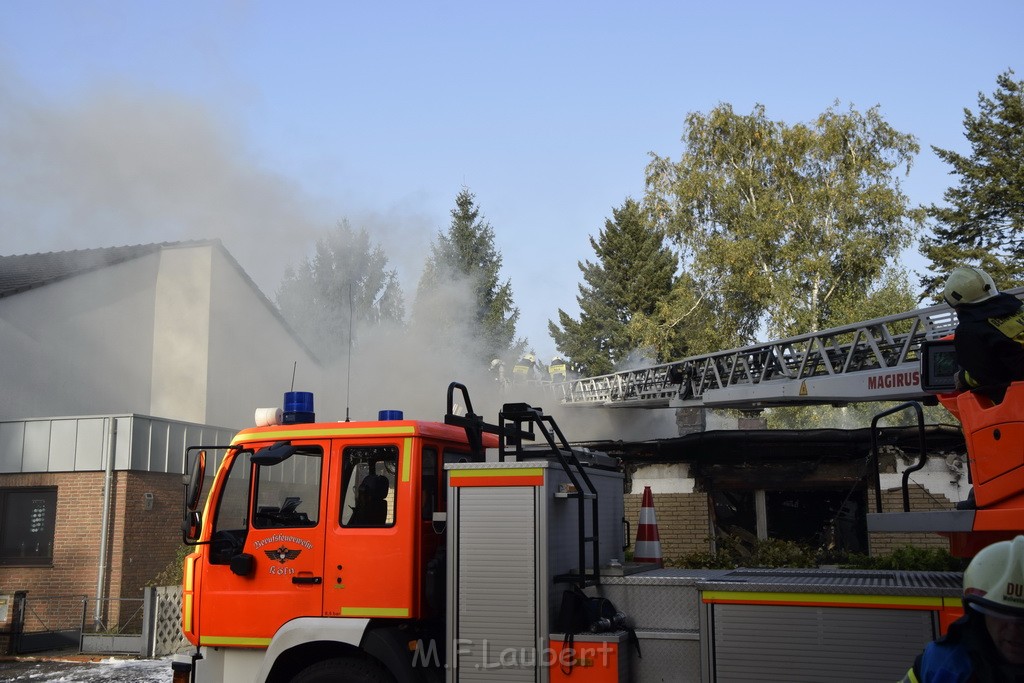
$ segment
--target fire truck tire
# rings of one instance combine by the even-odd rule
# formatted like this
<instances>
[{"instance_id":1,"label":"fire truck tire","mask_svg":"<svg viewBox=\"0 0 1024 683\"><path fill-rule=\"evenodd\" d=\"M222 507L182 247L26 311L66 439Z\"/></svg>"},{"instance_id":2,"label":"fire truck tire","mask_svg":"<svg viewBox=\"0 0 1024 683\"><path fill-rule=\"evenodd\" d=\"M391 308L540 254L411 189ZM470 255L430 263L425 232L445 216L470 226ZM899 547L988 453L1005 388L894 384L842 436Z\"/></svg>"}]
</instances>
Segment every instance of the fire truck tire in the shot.
<instances>
[{"instance_id":1,"label":"fire truck tire","mask_svg":"<svg viewBox=\"0 0 1024 683\"><path fill-rule=\"evenodd\" d=\"M391 676L377 664L367 659L356 657L344 657L325 660L315 663L304 669L291 679L290 683L393 683Z\"/></svg>"}]
</instances>

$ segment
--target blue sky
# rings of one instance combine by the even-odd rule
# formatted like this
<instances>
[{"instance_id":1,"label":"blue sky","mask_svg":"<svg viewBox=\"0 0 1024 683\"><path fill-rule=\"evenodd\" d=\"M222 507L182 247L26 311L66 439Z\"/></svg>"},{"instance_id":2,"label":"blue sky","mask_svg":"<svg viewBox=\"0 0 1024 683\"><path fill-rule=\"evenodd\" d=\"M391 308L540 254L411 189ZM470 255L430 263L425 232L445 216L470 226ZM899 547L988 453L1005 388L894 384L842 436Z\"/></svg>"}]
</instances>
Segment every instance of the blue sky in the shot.
<instances>
[{"instance_id":1,"label":"blue sky","mask_svg":"<svg viewBox=\"0 0 1024 683\"><path fill-rule=\"evenodd\" d=\"M1024 76L1024 4L1021 0L689 3L683 2L330 2L1 0L0 19L0 253L7 254L218 236L272 299L285 265L301 259L317 236L343 218L368 230L389 254L411 300L430 239L447 227L456 194L466 185L494 231L521 315L519 330L544 358L555 352L545 324L560 308L577 313L578 260L594 259L589 240L627 196L641 197L649 152L678 158L684 116L727 102L742 114L763 103L769 117L792 123L811 120L835 102L864 109L877 104L890 124L917 137L923 149L903 187L914 203L939 202L952 180L929 146L964 150L963 107L976 108L978 92L992 93L997 75L1010 67ZM924 266L910 254L907 268Z\"/></svg>"}]
</instances>

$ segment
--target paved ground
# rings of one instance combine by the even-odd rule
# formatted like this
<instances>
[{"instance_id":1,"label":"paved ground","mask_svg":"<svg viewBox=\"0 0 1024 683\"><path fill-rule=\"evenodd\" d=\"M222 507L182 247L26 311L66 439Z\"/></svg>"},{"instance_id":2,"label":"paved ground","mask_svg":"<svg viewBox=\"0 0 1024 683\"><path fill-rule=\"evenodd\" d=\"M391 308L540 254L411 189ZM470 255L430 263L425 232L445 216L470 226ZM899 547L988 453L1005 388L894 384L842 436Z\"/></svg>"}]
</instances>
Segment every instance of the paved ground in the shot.
<instances>
[{"instance_id":1,"label":"paved ground","mask_svg":"<svg viewBox=\"0 0 1024 683\"><path fill-rule=\"evenodd\" d=\"M0 681L9 681L79 683L103 682L108 683L169 683L171 679L170 658L158 659L133 659L109 656L98 657L70 656L0 658Z\"/></svg>"}]
</instances>

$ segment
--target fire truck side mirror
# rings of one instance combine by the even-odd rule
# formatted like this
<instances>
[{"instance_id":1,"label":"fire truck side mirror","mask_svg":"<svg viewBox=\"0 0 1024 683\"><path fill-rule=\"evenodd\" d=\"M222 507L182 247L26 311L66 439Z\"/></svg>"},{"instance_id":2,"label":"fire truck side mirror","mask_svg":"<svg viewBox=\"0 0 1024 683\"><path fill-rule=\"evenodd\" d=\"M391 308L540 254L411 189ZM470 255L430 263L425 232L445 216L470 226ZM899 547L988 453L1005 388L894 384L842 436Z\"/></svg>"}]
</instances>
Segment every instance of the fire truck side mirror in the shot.
<instances>
[{"instance_id":1,"label":"fire truck side mirror","mask_svg":"<svg viewBox=\"0 0 1024 683\"><path fill-rule=\"evenodd\" d=\"M197 540L201 532L201 513L197 511L186 511L182 526L183 540L187 543Z\"/></svg>"},{"instance_id":2,"label":"fire truck side mirror","mask_svg":"<svg viewBox=\"0 0 1024 683\"><path fill-rule=\"evenodd\" d=\"M279 464L294 455L297 449L286 441L280 441L268 446L260 449L253 454L250 459L253 464L264 466L271 466Z\"/></svg>"},{"instance_id":3,"label":"fire truck side mirror","mask_svg":"<svg viewBox=\"0 0 1024 683\"><path fill-rule=\"evenodd\" d=\"M203 483L205 477L206 461L206 451L202 450L197 453L186 488L186 509L189 511L195 511L198 506Z\"/></svg>"},{"instance_id":4,"label":"fire truck side mirror","mask_svg":"<svg viewBox=\"0 0 1024 683\"><path fill-rule=\"evenodd\" d=\"M254 556L247 553L241 553L230 558L230 568L231 572L239 576L248 576L253 572L254 566Z\"/></svg>"}]
</instances>

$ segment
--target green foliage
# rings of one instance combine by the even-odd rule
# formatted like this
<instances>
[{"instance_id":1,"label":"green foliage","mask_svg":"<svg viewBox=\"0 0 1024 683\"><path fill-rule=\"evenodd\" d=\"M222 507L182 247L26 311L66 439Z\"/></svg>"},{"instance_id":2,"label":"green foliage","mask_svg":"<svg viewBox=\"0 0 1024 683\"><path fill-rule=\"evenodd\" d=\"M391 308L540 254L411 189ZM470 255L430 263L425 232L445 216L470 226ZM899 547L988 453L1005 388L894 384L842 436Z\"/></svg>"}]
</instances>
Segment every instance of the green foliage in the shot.
<instances>
[{"instance_id":1,"label":"green foliage","mask_svg":"<svg viewBox=\"0 0 1024 683\"><path fill-rule=\"evenodd\" d=\"M768 119L760 104L748 115L737 115L729 105L721 105L705 115L694 112L687 117L683 156L676 162L654 155L647 169L647 206L679 248L685 270L672 293L657 312L656 326L682 325L684 340L692 353L732 348L753 342L762 330L772 337L784 337L831 327L878 312L886 314L908 310L907 285L891 269L922 219L922 211L911 208L894 172L901 167L908 169L919 148L913 137L894 130L873 107L865 112L827 110L811 123L790 126Z\"/></svg>"},{"instance_id":2,"label":"green foliage","mask_svg":"<svg viewBox=\"0 0 1024 683\"><path fill-rule=\"evenodd\" d=\"M174 559L160 572L147 583L148 586L162 586L181 585L183 578L184 558L193 551L192 547L181 544L177 549Z\"/></svg>"},{"instance_id":3,"label":"green foliage","mask_svg":"<svg viewBox=\"0 0 1024 683\"><path fill-rule=\"evenodd\" d=\"M947 550L932 548L919 548L911 546L901 546L896 548L888 555L873 557L862 555L852 555L841 565L846 568L897 570L935 571L964 571L968 559L953 557Z\"/></svg>"},{"instance_id":4,"label":"green foliage","mask_svg":"<svg viewBox=\"0 0 1024 683\"><path fill-rule=\"evenodd\" d=\"M508 355L508 351L518 351L525 343L514 338L519 311L514 304L510 281L498 281L503 258L494 246L495 237L493 228L481 218L472 193L464 187L456 198L456 206L451 212L452 220L447 232L439 232L426 261L424 272L419 283L413 313L413 321L424 335L438 344L450 343L453 337L462 338L469 336L479 341L480 361Z\"/></svg>"},{"instance_id":5,"label":"green foliage","mask_svg":"<svg viewBox=\"0 0 1024 683\"><path fill-rule=\"evenodd\" d=\"M320 360L329 361L339 358L347 351L351 322L352 344L357 343L357 333L360 327L388 322L401 323L405 316L402 291L395 271L387 269L388 259L381 247L373 245L365 230L354 230L347 221L343 221L325 237L317 241L314 255L295 267L288 267L276 297L278 306L285 319Z\"/></svg>"},{"instance_id":6,"label":"green foliage","mask_svg":"<svg viewBox=\"0 0 1024 683\"><path fill-rule=\"evenodd\" d=\"M652 314L658 302L665 298L671 289L677 259L664 244L662 234L654 228L636 201L627 198L621 207L613 210L613 217L607 220L597 239L589 238L598 260L579 263L585 284L580 284L577 299L580 309L579 321L559 308L559 322L548 321L548 329L560 352L570 358L575 371L590 376L610 373L633 351L648 344L639 341L629 326L636 317ZM669 360L682 356L682 349L664 338L651 341L659 360Z\"/></svg>"},{"instance_id":7,"label":"green foliage","mask_svg":"<svg viewBox=\"0 0 1024 683\"><path fill-rule=\"evenodd\" d=\"M795 542L776 539L759 540L751 543L731 534L716 539L718 550L714 553L703 551L691 553L668 563L673 566L696 569L767 568L813 568L825 565L838 565L842 568L917 571L963 571L968 560L954 557L942 549L901 546L888 555L873 557L858 554L844 555L825 549L813 549Z\"/></svg>"},{"instance_id":8,"label":"green foliage","mask_svg":"<svg viewBox=\"0 0 1024 683\"><path fill-rule=\"evenodd\" d=\"M765 409L764 414L769 429L815 429L819 428L854 429L870 427L873 418L878 414L903 402L867 402L838 406L827 405L776 407ZM926 424L952 424L956 422L946 409L940 405L922 407ZM917 416L913 410L905 410L886 417L879 424L883 427L917 426Z\"/></svg>"},{"instance_id":9,"label":"green foliage","mask_svg":"<svg viewBox=\"0 0 1024 683\"><path fill-rule=\"evenodd\" d=\"M988 271L1000 286L1007 287L1024 284L1024 144L1024 80L1014 80L1014 71L1008 70L997 77L997 88L991 97L979 92L977 114L965 108L964 121L965 135L971 147L970 155L933 147L936 154L952 167L951 173L958 176L958 183L944 192L945 206L932 205L926 209L932 225L933 237L922 239L921 250L936 275L923 277L921 283L927 294L940 290L946 274L953 268L966 263L979 265Z\"/></svg>"},{"instance_id":10,"label":"green foliage","mask_svg":"<svg viewBox=\"0 0 1024 683\"><path fill-rule=\"evenodd\" d=\"M691 568L720 569L742 567L752 568L803 567L814 567L817 563L814 552L802 545L791 541L775 539L760 540L750 543L732 535L725 535L716 539L717 551L713 553L704 551L689 554L671 563L675 566Z\"/></svg>"}]
</instances>

